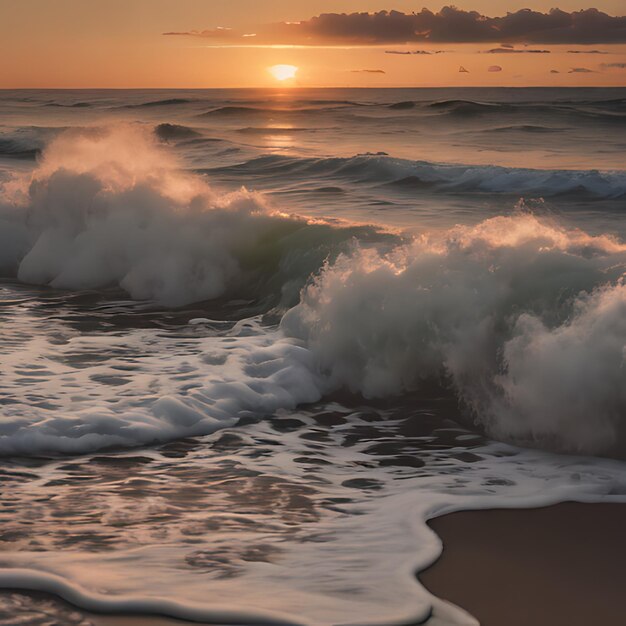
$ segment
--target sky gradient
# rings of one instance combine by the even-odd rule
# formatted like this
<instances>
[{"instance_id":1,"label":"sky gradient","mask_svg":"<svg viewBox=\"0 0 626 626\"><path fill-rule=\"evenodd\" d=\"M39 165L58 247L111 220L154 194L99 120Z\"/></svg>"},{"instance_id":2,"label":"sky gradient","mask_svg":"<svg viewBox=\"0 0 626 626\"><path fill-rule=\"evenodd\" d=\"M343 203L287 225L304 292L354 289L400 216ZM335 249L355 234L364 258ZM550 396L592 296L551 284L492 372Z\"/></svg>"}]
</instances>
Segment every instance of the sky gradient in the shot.
<instances>
[{"instance_id":1,"label":"sky gradient","mask_svg":"<svg viewBox=\"0 0 626 626\"><path fill-rule=\"evenodd\" d=\"M561 86L626 85L626 22L591 13L575 13L593 5L573 0L557 5L566 15L537 16L526 12L509 17L505 14L527 8L548 14L552 2L497 2L493 0L457 1L458 12L438 5L395 0L391 2L365 0L332 2L305 0L233 0L228 3L197 0L0 0L0 88L266 87L278 85L303 86L390 87L413 86ZM280 83L267 68L280 63L299 67L296 77ZM612 16L625 15L623 0L595 2L593 7ZM359 12L379 15L339 15ZM559 25L571 18L574 26ZM424 5L433 13L420 13Z\"/></svg>"}]
</instances>

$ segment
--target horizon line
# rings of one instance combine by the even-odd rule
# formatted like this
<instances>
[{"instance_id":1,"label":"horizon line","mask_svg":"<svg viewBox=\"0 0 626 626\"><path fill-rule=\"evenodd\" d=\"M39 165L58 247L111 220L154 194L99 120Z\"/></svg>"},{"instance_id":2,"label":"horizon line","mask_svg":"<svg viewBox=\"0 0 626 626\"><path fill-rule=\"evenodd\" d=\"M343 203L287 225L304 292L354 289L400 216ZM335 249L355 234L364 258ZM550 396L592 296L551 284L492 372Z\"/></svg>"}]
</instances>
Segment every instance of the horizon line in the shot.
<instances>
[{"instance_id":1,"label":"horizon line","mask_svg":"<svg viewBox=\"0 0 626 626\"><path fill-rule=\"evenodd\" d=\"M290 91L312 89L359 89L364 90L375 89L379 90L394 89L475 89L481 88L488 89L614 89L626 89L626 83L611 85L488 85L483 84L477 85L457 85L437 86L427 85L421 86L417 85L383 86L322 86L318 85L302 86L268 86L226 87L53 87L49 86L39 87L0 87L0 91L41 91L45 90L64 91L130 91L167 90L171 91L182 90L198 91L205 90L257 90Z\"/></svg>"}]
</instances>

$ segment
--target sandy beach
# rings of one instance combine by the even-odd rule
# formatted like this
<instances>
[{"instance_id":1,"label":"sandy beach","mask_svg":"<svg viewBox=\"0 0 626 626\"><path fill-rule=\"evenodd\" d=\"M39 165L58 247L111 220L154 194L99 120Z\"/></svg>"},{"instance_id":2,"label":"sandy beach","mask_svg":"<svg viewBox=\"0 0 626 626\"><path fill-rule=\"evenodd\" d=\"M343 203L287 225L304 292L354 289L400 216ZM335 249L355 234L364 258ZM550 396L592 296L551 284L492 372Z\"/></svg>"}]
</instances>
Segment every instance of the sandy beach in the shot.
<instances>
[{"instance_id":1,"label":"sandy beach","mask_svg":"<svg viewBox=\"0 0 626 626\"><path fill-rule=\"evenodd\" d=\"M419 575L420 580L434 594L462 607L476 617L483 626L587 626L592 625L617 626L626 622L626 571L623 566L626 553L623 535L626 524L626 506L619 504L593 504L564 503L540 509L466 511L447 515L431 521L430 525L443 541L444 549L441 559Z\"/></svg>"}]
</instances>

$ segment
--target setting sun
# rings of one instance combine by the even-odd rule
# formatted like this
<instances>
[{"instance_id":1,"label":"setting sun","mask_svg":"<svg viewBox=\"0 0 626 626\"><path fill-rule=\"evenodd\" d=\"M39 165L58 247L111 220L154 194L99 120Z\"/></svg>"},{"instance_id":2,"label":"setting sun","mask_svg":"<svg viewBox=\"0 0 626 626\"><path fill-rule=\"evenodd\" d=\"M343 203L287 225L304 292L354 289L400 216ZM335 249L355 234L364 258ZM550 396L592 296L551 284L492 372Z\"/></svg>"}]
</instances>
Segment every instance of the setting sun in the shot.
<instances>
[{"instance_id":1,"label":"setting sun","mask_svg":"<svg viewBox=\"0 0 626 626\"><path fill-rule=\"evenodd\" d=\"M276 80L283 81L289 79L294 78L298 70L297 66L284 64L280 64L269 67L268 70Z\"/></svg>"}]
</instances>

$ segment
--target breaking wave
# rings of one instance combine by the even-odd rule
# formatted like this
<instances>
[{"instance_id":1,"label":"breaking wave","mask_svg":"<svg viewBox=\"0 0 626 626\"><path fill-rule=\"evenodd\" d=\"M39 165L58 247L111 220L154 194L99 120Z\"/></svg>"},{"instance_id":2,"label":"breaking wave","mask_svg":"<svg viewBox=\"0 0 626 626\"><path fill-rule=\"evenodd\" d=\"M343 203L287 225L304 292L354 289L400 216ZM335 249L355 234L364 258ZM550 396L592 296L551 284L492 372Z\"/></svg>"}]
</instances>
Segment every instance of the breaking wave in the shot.
<instances>
[{"instance_id":1,"label":"breaking wave","mask_svg":"<svg viewBox=\"0 0 626 626\"><path fill-rule=\"evenodd\" d=\"M4 406L0 429L0 453L31 454L47 450L75 453L114 445L129 446L209 433L242 417L256 418L346 389L368 398L404 395L434 383L456 394L471 416L496 438L571 451L613 453L624 450L626 405L626 245L609 236L593 236L524 214L497 218L410 240L369 226L336 225L278 212L262 196L243 190L229 194L216 194L201 176L183 173L151 132L136 126L63 133L48 146L35 173L4 183L0 211L0 269L23 282L74 290L119 286L133 298L174 306L226 297L257 299L260 311L286 311L278 329L256 319L240 322L219 341L199 340L197 354L170 354L164 364L158 337L128 336L123 343L158 346L155 354L142 359L147 377L164 382L149 394L127 394L104 399L93 396L71 404L72 391L58 390L55 408L22 403ZM402 169L446 176L447 185L457 178L502 190L513 180L556 187L580 178L607 196L624 192L624 175L440 166L357 156L353 159L300 159L300 167L363 175L366 170L396 178ZM255 165L289 173L294 159L267 156ZM57 387L41 387L43 397ZM97 370L96 376L111 376L111 372Z\"/></svg>"},{"instance_id":2,"label":"breaking wave","mask_svg":"<svg viewBox=\"0 0 626 626\"><path fill-rule=\"evenodd\" d=\"M336 248L356 235L366 239L376 234L376 228L352 226L341 228L276 211L261 195L243 190L228 194L215 194L201 177L181 172L172 156L159 147L157 138L142 128L128 127L66 133L49 145L34 173L5 184L5 201L0 214L0 272L28 283L67 289L97 289L113 285L121 287L136 299L154 300L174 306L230 295L258 296L296 294L306 277ZM181 134L181 129L161 126L156 130L161 137Z\"/></svg>"},{"instance_id":3,"label":"breaking wave","mask_svg":"<svg viewBox=\"0 0 626 626\"><path fill-rule=\"evenodd\" d=\"M330 265L303 291L301 303L286 313L281 326L286 333L303 341L314 354L316 366L331 387L346 387L367 397L383 397L417 390L435 380L452 389L489 433L499 438L575 451L605 451L625 444L626 388L626 284L626 246L607 236L593 237L538 220L533 215L491 218L474 227L459 227L440 237L420 239L383 256L370 250L358 250Z\"/></svg>"}]
</instances>

